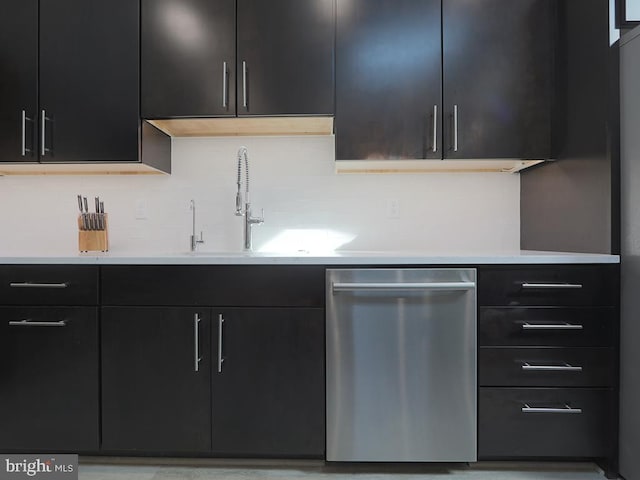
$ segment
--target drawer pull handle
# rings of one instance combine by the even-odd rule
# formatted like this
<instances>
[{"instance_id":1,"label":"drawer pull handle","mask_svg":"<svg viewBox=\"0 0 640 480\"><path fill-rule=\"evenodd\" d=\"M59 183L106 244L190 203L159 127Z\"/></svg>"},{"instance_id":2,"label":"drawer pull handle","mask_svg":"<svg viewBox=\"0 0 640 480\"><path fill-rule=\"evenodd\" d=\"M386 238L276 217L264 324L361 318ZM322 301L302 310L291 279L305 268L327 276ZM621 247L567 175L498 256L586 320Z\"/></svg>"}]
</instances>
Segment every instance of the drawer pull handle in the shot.
<instances>
[{"instance_id":1,"label":"drawer pull handle","mask_svg":"<svg viewBox=\"0 0 640 480\"><path fill-rule=\"evenodd\" d=\"M558 283L522 283L522 288L525 289L579 289L584 288L582 284Z\"/></svg>"},{"instance_id":2,"label":"drawer pull handle","mask_svg":"<svg viewBox=\"0 0 640 480\"><path fill-rule=\"evenodd\" d=\"M25 319L20 321L8 321L9 326L35 327L65 327L67 324L66 320L48 322L46 321L32 321L29 319Z\"/></svg>"},{"instance_id":3,"label":"drawer pull handle","mask_svg":"<svg viewBox=\"0 0 640 480\"><path fill-rule=\"evenodd\" d=\"M581 372L584 368L581 366L573 366L569 364L565 363L564 365L532 365L528 363L524 363L522 366L522 371L560 371Z\"/></svg>"},{"instance_id":4,"label":"drawer pull handle","mask_svg":"<svg viewBox=\"0 0 640 480\"><path fill-rule=\"evenodd\" d=\"M531 407L525 403L521 410L524 413L540 413L563 414L582 414L582 409L578 408L573 408L566 404L565 404L564 408L558 408L536 407Z\"/></svg>"},{"instance_id":5,"label":"drawer pull handle","mask_svg":"<svg viewBox=\"0 0 640 480\"><path fill-rule=\"evenodd\" d=\"M560 323L554 324L532 324L525 322L522 326L522 330L583 330L583 325L581 324Z\"/></svg>"},{"instance_id":6,"label":"drawer pull handle","mask_svg":"<svg viewBox=\"0 0 640 480\"><path fill-rule=\"evenodd\" d=\"M13 282L9 284L11 288L50 288L55 289L66 288L70 285L66 282L60 283L43 283L21 282Z\"/></svg>"}]
</instances>

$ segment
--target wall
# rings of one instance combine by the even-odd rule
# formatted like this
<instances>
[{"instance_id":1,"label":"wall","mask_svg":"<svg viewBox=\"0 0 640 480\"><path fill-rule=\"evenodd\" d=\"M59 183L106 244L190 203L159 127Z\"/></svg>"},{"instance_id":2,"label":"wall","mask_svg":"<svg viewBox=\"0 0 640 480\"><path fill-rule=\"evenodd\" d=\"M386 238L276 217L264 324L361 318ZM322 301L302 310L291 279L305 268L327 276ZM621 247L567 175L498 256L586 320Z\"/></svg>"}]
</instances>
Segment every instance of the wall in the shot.
<instances>
[{"instance_id":1,"label":"wall","mask_svg":"<svg viewBox=\"0 0 640 480\"><path fill-rule=\"evenodd\" d=\"M219 251L238 250L242 244L242 219L234 216L236 181L236 152L243 143L249 148L252 203L257 214L264 208L265 224L254 229L254 249L280 250L271 242L285 234L292 238L289 248L317 251L348 242L344 248L360 250L410 250L460 252L510 251L519 249L519 175L503 173L411 174L370 175L334 173L334 137L262 138L173 139L173 174L169 176L50 176L0 177L0 217L2 224L0 255L40 254L73 255L77 252L76 216L78 212L76 194L86 195L92 205L93 196L100 195L110 216L111 253L119 254L186 252L191 228L190 198L196 201L198 230L203 229L206 242L200 250ZM398 218L390 218L389 202L395 200L399 204ZM139 202L146 204L146 219L137 219L138 211Z\"/></svg>"}]
</instances>

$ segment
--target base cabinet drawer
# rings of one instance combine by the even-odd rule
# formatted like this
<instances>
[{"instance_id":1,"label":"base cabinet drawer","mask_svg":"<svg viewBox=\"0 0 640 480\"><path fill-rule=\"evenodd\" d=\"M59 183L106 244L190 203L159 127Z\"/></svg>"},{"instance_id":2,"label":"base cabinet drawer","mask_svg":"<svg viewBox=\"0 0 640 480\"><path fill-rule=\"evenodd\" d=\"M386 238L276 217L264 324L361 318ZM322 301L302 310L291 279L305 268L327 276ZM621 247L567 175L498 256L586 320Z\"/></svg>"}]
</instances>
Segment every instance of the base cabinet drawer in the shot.
<instances>
[{"instance_id":1,"label":"base cabinet drawer","mask_svg":"<svg viewBox=\"0 0 640 480\"><path fill-rule=\"evenodd\" d=\"M478 358L479 362L478 379L479 386L506 387L612 387L614 367L612 348L564 348L558 347L546 348L525 347L521 348L484 348L479 349Z\"/></svg>"},{"instance_id":2,"label":"base cabinet drawer","mask_svg":"<svg viewBox=\"0 0 640 480\"><path fill-rule=\"evenodd\" d=\"M481 307L479 311L479 346L610 346L613 340L613 326L615 322L615 309L611 307Z\"/></svg>"},{"instance_id":3,"label":"base cabinet drawer","mask_svg":"<svg viewBox=\"0 0 640 480\"><path fill-rule=\"evenodd\" d=\"M478 458L482 459L542 457L595 457L604 456L608 453L607 446L609 435L607 424L610 390L606 389L505 388L479 388Z\"/></svg>"}]
</instances>

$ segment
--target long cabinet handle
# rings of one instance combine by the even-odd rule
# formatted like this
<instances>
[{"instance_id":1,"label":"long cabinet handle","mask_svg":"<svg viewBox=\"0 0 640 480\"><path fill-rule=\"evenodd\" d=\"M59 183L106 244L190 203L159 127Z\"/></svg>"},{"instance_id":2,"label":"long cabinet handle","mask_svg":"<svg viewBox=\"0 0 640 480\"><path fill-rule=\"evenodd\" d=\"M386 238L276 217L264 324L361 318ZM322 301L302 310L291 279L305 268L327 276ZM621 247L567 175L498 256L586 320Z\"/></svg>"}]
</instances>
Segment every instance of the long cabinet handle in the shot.
<instances>
[{"instance_id":1,"label":"long cabinet handle","mask_svg":"<svg viewBox=\"0 0 640 480\"><path fill-rule=\"evenodd\" d=\"M521 367L523 371L559 371L580 372L583 370L583 366L573 366L569 364L559 365L532 365L525 362Z\"/></svg>"},{"instance_id":2,"label":"long cabinet handle","mask_svg":"<svg viewBox=\"0 0 640 480\"><path fill-rule=\"evenodd\" d=\"M246 61L242 61L242 71L243 93L243 106L246 110L248 104L247 99L247 65Z\"/></svg>"},{"instance_id":3,"label":"long cabinet handle","mask_svg":"<svg viewBox=\"0 0 640 480\"><path fill-rule=\"evenodd\" d=\"M53 289L57 289L66 288L70 285L66 282L58 283L44 283L22 282L12 282L8 285L12 288L36 288Z\"/></svg>"},{"instance_id":4,"label":"long cabinet handle","mask_svg":"<svg viewBox=\"0 0 640 480\"><path fill-rule=\"evenodd\" d=\"M453 121L454 125L453 138L453 148L454 152L458 152L458 139L458 105L454 105L453 110Z\"/></svg>"},{"instance_id":5,"label":"long cabinet handle","mask_svg":"<svg viewBox=\"0 0 640 480\"><path fill-rule=\"evenodd\" d=\"M199 373L199 365L201 358L199 348L199 324L201 320L197 312L194 316L194 371Z\"/></svg>"},{"instance_id":6,"label":"long cabinet handle","mask_svg":"<svg viewBox=\"0 0 640 480\"><path fill-rule=\"evenodd\" d=\"M66 320L48 322L46 321L32 321L28 319L17 321L9 321L8 324L9 326L32 327L65 327L67 324Z\"/></svg>"},{"instance_id":7,"label":"long cabinet handle","mask_svg":"<svg viewBox=\"0 0 640 480\"><path fill-rule=\"evenodd\" d=\"M46 147L46 121L51 119L46 115L46 111L43 109L41 112L41 149L40 153L44 158L45 154L51 150Z\"/></svg>"},{"instance_id":8,"label":"long cabinet handle","mask_svg":"<svg viewBox=\"0 0 640 480\"><path fill-rule=\"evenodd\" d=\"M583 330L583 324L556 323L558 324L532 324L525 322L522 326L522 330Z\"/></svg>"},{"instance_id":9,"label":"long cabinet handle","mask_svg":"<svg viewBox=\"0 0 640 480\"><path fill-rule=\"evenodd\" d=\"M525 403L521 410L524 413L537 413L560 414L582 414L582 409L578 408L573 408L566 404L565 404L564 408L558 408L536 407L532 407Z\"/></svg>"},{"instance_id":10,"label":"long cabinet handle","mask_svg":"<svg viewBox=\"0 0 640 480\"><path fill-rule=\"evenodd\" d=\"M25 110L21 110L21 156L25 157L27 152L29 154L32 150L26 146L26 121L33 121L32 118L28 117Z\"/></svg>"},{"instance_id":11,"label":"long cabinet handle","mask_svg":"<svg viewBox=\"0 0 640 480\"><path fill-rule=\"evenodd\" d=\"M218 373L222 373L222 366L224 359L222 354L223 340L223 329L224 319L222 314L219 314L218 319L218 360L217 369Z\"/></svg>"},{"instance_id":12,"label":"long cabinet handle","mask_svg":"<svg viewBox=\"0 0 640 480\"><path fill-rule=\"evenodd\" d=\"M437 152L437 118L438 106L434 104L433 113L433 139L432 150L434 153Z\"/></svg>"},{"instance_id":13,"label":"long cabinet handle","mask_svg":"<svg viewBox=\"0 0 640 480\"><path fill-rule=\"evenodd\" d=\"M227 75L228 77L227 63L225 60L223 63L223 81L222 102L222 107L226 109L227 107L227 95L228 97L227 88Z\"/></svg>"},{"instance_id":14,"label":"long cabinet handle","mask_svg":"<svg viewBox=\"0 0 640 480\"><path fill-rule=\"evenodd\" d=\"M579 289L583 288L583 284L559 283L530 283L526 282L522 284L522 289L560 289L564 290L569 289Z\"/></svg>"},{"instance_id":15,"label":"long cabinet handle","mask_svg":"<svg viewBox=\"0 0 640 480\"><path fill-rule=\"evenodd\" d=\"M346 291L365 291L369 290L376 291L396 291L419 290L468 290L476 288L474 282L437 282L415 283L336 283L332 285L333 292Z\"/></svg>"}]
</instances>

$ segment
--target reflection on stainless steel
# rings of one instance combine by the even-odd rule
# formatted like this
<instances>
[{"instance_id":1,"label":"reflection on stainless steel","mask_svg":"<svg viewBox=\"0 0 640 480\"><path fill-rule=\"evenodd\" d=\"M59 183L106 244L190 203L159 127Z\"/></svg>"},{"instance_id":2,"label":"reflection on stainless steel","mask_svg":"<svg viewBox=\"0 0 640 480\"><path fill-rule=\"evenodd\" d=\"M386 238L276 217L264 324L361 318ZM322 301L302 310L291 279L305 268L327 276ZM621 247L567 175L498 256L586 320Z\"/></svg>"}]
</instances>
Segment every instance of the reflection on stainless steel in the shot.
<instances>
[{"instance_id":1,"label":"reflection on stainless steel","mask_svg":"<svg viewBox=\"0 0 640 480\"><path fill-rule=\"evenodd\" d=\"M476 461L476 273L474 269L329 269L327 275L327 461L444 462Z\"/></svg>"}]
</instances>

